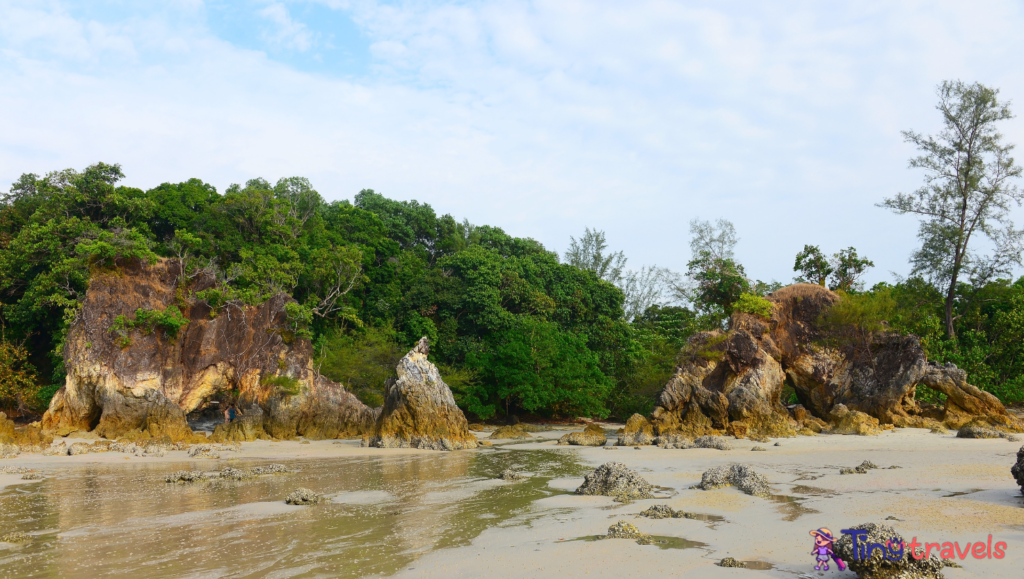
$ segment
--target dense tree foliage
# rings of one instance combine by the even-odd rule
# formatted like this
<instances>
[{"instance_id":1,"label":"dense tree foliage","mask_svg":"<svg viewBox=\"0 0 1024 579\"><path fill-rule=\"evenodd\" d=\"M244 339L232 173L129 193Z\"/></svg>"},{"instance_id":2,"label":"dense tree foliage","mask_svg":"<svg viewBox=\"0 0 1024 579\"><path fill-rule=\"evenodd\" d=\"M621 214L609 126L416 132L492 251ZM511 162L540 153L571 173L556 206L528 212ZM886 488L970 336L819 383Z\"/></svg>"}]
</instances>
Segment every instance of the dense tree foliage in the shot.
<instances>
[{"instance_id":1,"label":"dense tree foliage","mask_svg":"<svg viewBox=\"0 0 1024 579\"><path fill-rule=\"evenodd\" d=\"M399 356L422 335L431 338L431 357L442 366L464 408L481 419L515 412L567 416L606 416L630 401L631 379L650 359L635 329L623 317L623 292L592 270L565 264L535 240L511 237L495 226L475 226L435 212L424 203L391 200L371 190L360 191L353 201L326 202L306 179L252 180L220 192L198 179L160 185L148 191L119 185L123 175L118 165L97 164L82 171L67 170L43 176L25 175L14 184L0 206L0 320L3 324L3 405L43 405L63 378L62 352L69 325L76 317L93 272L116 267L118 259L179 259L189 278L204 273L219 280L215 288L185 296L189 300L207 302L216 311L232 301L256 305L282 291L296 298L287 310L294 331L313 340L320 372L347 385L368 403L377 404ZM188 320L170 311L141 313L115 322L114 332L142 326L176 334Z\"/></svg>"}]
</instances>

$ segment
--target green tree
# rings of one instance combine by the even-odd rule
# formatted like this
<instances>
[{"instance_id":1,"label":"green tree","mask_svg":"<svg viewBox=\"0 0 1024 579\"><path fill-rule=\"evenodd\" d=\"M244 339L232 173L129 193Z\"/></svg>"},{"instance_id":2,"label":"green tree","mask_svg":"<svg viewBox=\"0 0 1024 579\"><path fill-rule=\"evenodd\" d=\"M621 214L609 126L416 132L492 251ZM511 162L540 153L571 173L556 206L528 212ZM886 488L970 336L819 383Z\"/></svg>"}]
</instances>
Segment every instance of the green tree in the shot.
<instances>
[{"instance_id":1,"label":"green tree","mask_svg":"<svg viewBox=\"0 0 1024 579\"><path fill-rule=\"evenodd\" d=\"M862 289L862 284L859 280L869 267L875 266L870 259L859 257L855 248L850 247L834 254L831 263L832 271L830 275L831 279L830 289L848 292Z\"/></svg>"},{"instance_id":2,"label":"green tree","mask_svg":"<svg viewBox=\"0 0 1024 579\"><path fill-rule=\"evenodd\" d=\"M828 278L833 273L833 268L828 258L823 254L818 246L809 245L805 245L802 251L797 254L793 270L802 274L793 280L799 283L811 283L825 286Z\"/></svg>"},{"instance_id":3,"label":"green tree","mask_svg":"<svg viewBox=\"0 0 1024 579\"><path fill-rule=\"evenodd\" d=\"M605 417L608 412L603 403L613 384L600 370L597 356L587 348L585 340L574 334L560 330L556 324L523 317L507 330L490 338L486 348L469 356L468 363L478 371L484 384L489 384L486 399L468 399L468 409L483 419L490 418L499 407L506 416L516 413L519 409L532 413L554 414L573 417L580 416Z\"/></svg>"},{"instance_id":4,"label":"green tree","mask_svg":"<svg viewBox=\"0 0 1024 579\"><path fill-rule=\"evenodd\" d=\"M945 331L949 337L955 336L955 303L958 283L964 276L985 280L1007 271L1010 265L1019 264L1024 233L1014 228L1009 209L1015 204L1020 205L1022 193L1012 182L1023 171L1011 156L1013 145L1004 143L996 123L1013 118L1008 104L998 101L998 90L978 84L967 84L960 81L944 81L937 89L943 128L936 136L926 136L910 131L903 132L905 140L915 145L923 154L910 160L910 167L925 170L925 183L916 192L885 199L880 205L897 213L917 215L921 220L918 236L923 245L912 255L913 275L923 275L944 292ZM994 249L988 256L975 252L972 243L978 235L984 235L992 242Z\"/></svg>"},{"instance_id":5,"label":"green tree","mask_svg":"<svg viewBox=\"0 0 1024 579\"><path fill-rule=\"evenodd\" d=\"M600 278L611 283L616 284L622 279L623 271L627 260L622 251L606 253L607 245L604 231L592 230L588 227L582 237L578 240L574 237L570 237L570 245L565 254L566 263L582 269L592 271Z\"/></svg>"}]
</instances>

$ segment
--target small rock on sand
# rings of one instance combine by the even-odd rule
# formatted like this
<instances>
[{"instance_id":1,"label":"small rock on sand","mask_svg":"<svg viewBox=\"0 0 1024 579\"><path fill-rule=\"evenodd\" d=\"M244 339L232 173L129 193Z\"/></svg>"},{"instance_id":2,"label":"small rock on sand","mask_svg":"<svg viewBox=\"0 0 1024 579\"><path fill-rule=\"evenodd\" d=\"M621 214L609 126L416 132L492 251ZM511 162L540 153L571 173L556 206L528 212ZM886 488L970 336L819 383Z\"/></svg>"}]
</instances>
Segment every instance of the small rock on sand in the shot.
<instances>
[{"instance_id":1,"label":"small rock on sand","mask_svg":"<svg viewBox=\"0 0 1024 579\"><path fill-rule=\"evenodd\" d=\"M746 567L746 564L731 557L726 557L716 564L721 567L744 568Z\"/></svg>"},{"instance_id":2,"label":"small rock on sand","mask_svg":"<svg viewBox=\"0 0 1024 579\"><path fill-rule=\"evenodd\" d=\"M620 538L631 539L635 539L638 544L645 545L654 544L654 540L647 534L641 532L633 525L624 521L620 521L609 527L606 539Z\"/></svg>"},{"instance_id":3,"label":"small rock on sand","mask_svg":"<svg viewBox=\"0 0 1024 579\"><path fill-rule=\"evenodd\" d=\"M767 451L767 449L761 446L755 446L751 448L751 451Z\"/></svg>"},{"instance_id":4,"label":"small rock on sand","mask_svg":"<svg viewBox=\"0 0 1024 579\"><path fill-rule=\"evenodd\" d=\"M1011 468L1011 472L1016 482L1021 489L1022 493L1024 493L1024 447L1020 448L1017 453L1017 461Z\"/></svg>"},{"instance_id":5,"label":"small rock on sand","mask_svg":"<svg viewBox=\"0 0 1024 579\"><path fill-rule=\"evenodd\" d=\"M289 494L285 500L286 504L295 505L313 505L318 504L324 501L325 497L309 489L303 488L299 488Z\"/></svg>"},{"instance_id":6,"label":"small rock on sand","mask_svg":"<svg viewBox=\"0 0 1024 579\"><path fill-rule=\"evenodd\" d=\"M731 446L725 437L715 436L701 436L693 441L694 448L703 448L723 450L731 450Z\"/></svg>"},{"instance_id":7,"label":"small rock on sand","mask_svg":"<svg viewBox=\"0 0 1024 579\"><path fill-rule=\"evenodd\" d=\"M206 474L200 471L191 471L181 470L173 473L165 479L167 483L182 483L184 484L203 481L207 478Z\"/></svg>"},{"instance_id":8,"label":"small rock on sand","mask_svg":"<svg viewBox=\"0 0 1024 579\"><path fill-rule=\"evenodd\" d=\"M518 481L523 480L527 478L523 473L516 471L512 469L505 469L499 476L498 478L505 481Z\"/></svg>"},{"instance_id":9,"label":"small rock on sand","mask_svg":"<svg viewBox=\"0 0 1024 579\"><path fill-rule=\"evenodd\" d=\"M865 474L868 470L880 468L872 462L865 460L862 464L856 467L845 467L840 469L840 475L855 474Z\"/></svg>"}]
</instances>

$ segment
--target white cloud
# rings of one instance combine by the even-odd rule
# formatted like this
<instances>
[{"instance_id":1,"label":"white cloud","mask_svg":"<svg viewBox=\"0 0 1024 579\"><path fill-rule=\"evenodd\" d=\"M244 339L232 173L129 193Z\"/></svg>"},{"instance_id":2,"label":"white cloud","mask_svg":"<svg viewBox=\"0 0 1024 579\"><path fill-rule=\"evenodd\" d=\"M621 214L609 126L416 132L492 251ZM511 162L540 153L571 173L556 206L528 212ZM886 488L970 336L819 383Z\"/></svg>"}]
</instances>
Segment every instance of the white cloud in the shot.
<instances>
[{"instance_id":1,"label":"white cloud","mask_svg":"<svg viewBox=\"0 0 1024 579\"><path fill-rule=\"evenodd\" d=\"M264 34L264 39L274 46L286 48L305 52L313 46L315 41L315 36L305 24L293 20L286 6L279 2L274 2L259 10L258 14L273 23L276 27L273 32Z\"/></svg>"},{"instance_id":2,"label":"white cloud","mask_svg":"<svg viewBox=\"0 0 1024 579\"><path fill-rule=\"evenodd\" d=\"M694 217L729 217L742 237L737 253L753 276L788 280L794 254L807 242L831 252L853 244L877 263L876 279L904 270L917 227L912 219L892 216L872 205L884 196L916 187L919 177L905 168L912 151L900 140L899 129L935 130L933 86L943 79L961 77L1003 87L1003 96L1023 102L1024 84L1015 61L1024 44L1016 32L1024 21L1019 4L991 2L984 15L964 4L859 3L843 7L806 3L714 3L558 1L439 4L355 2L346 6L372 46L372 74L362 79L297 72L258 51L242 49L209 35L199 6L104 22L73 18L61 5L0 4L0 172L0 190L21 173L78 167L100 160L123 163L132 185L145 186L197 176L222 187L255 176L307 175L328 198L349 197L364 186L430 203L440 211L534 237L559 251L587 225L606 230L611 245L625 250L633 266L649 262L682 270L687 260L687 222ZM303 52L317 42L313 32L280 2L260 7L282 35L267 40ZM1024 144L1024 126L1019 119L1004 127L1009 140Z\"/></svg>"}]
</instances>

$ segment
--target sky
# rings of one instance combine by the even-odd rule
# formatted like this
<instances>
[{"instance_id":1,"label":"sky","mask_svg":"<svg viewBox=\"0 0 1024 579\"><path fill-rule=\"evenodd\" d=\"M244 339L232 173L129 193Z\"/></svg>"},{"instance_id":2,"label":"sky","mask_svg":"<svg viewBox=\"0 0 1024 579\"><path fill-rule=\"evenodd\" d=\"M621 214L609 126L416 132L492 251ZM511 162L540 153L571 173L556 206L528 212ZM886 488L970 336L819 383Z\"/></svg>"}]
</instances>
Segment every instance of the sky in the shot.
<instances>
[{"instance_id":1,"label":"sky","mask_svg":"<svg viewBox=\"0 0 1024 579\"><path fill-rule=\"evenodd\" d=\"M610 248L624 251L631 267L653 264L683 272L690 257L688 223L693 219L729 219L741 237L735 254L753 279L791 281L794 256L807 243L831 253L852 245L877 265L866 277L869 284L909 273L908 257L916 246L917 221L876 207L883 198L918 188L923 174L907 167L915 151L901 136L902 129L931 134L940 128L934 87L947 78L999 87L1001 98L1023 105L1024 4L1018 1L954 2L705 2L566 0L526 2L384 2L356 0L94 0L83 2L0 0L0 192L22 174L84 167L99 161L122 164L126 184L142 188L198 177L222 190L251 178L308 177L327 200L349 199L369 187L391 198L429 203L438 212L536 239L561 254L588 227L605 231ZM1005 121L1001 131L1011 143L1024 143L1024 119Z\"/></svg>"}]
</instances>

